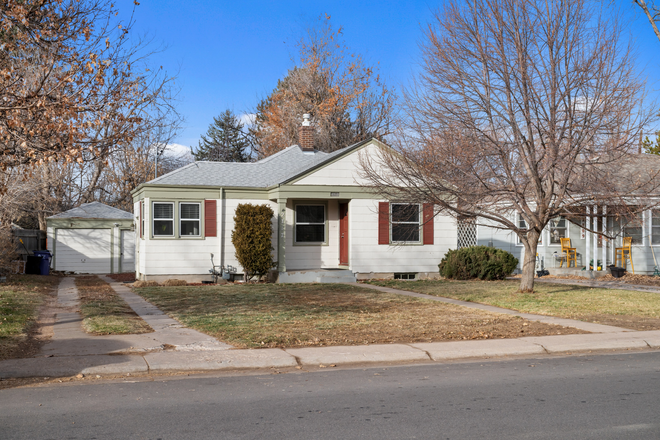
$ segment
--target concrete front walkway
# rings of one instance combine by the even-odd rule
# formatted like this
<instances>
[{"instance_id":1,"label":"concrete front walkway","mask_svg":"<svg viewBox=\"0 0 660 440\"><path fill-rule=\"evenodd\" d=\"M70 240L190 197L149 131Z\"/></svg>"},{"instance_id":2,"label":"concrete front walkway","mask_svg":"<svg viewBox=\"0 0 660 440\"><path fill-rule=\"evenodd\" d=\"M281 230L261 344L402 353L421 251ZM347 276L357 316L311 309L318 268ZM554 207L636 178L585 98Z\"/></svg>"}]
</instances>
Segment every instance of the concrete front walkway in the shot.
<instances>
[{"instance_id":1,"label":"concrete front walkway","mask_svg":"<svg viewBox=\"0 0 660 440\"><path fill-rule=\"evenodd\" d=\"M56 321L53 328L53 339L42 347L41 355L51 357L133 353L145 352L161 350L165 347L181 351L210 350L224 350L232 347L202 333L184 327L177 321L169 317L152 305L133 293L126 287L107 277L103 277L124 300L155 330L151 333L136 335L118 335L94 336L86 333L82 328L82 318L78 310L79 306L78 294L74 277L66 277L61 280L58 290L58 295Z\"/></svg>"}]
</instances>

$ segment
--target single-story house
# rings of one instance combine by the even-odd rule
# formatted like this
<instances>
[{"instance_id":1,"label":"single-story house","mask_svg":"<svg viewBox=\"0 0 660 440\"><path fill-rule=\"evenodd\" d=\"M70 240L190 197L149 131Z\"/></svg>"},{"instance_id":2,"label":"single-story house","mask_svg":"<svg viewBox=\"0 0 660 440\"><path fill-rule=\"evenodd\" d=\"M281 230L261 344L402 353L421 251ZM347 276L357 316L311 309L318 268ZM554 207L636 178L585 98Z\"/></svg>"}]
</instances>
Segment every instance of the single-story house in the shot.
<instances>
[{"instance_id":1,"label":"single-story house","mask_svg":"<svg viewBox=\"0 0 660 440\"><path fill-rule=\"evenodd\" d=\"M136 276L143 280L183 279L190 281L210 280L211 253L216 265L232 268L238 280L243 271L236 258L231 238L236 207L241 203L266 204L274 210L272 244L278 282L351 281L375 277L414 278L437 277L439 263L446 252L457 245L456 223L450 216L434 216L432 205L408 203L404 200L384 200L369 192L360 174L359 156L372 154L385 145L373 139L329 153L314 150L310 136L301 136L306 144L292 146L260 161L251 163L196 162L142 184L132 192L137 235ZM301 131L312 128L303 124Z\"/></svg>"},{"instance_id":2,"label":"single-story house","mask_svg":"<svg viewBox=\"0 0 660 440\"><path fill-rule=\"evenodd\" d=\"M133 214L98 202L91 202L47 218L47 248L53 255L51 265L53 270L81 273L100 274L130 272L135 270L135 238Z\"/></svg>"},{"instance_id":3,"label":"single-story house","mask_svg":"<svg viewBox=\"0 0 660 440\"><path fill-rule=\"evenodd\" d=\"M132 192L136 230L136 275L139 279L160 281L169 278L180 278L191 282L209 280L212 264L223 267L239 280L244 271L236 259L232 239L235 209L240 203L265 204L273 208L273 255L277 265L275 274L279 282L340 281L374 278L420 279L438 276L438 265L448 250L475 245L493 246L510 252L519 259L519 272L522 268L523 247L514 233L466 220L457 221L448 215L434 214L433 205L411 203L404 200L385 200L371 192L361 172L360 157L375 157L382 148L389 148L377 140L372 139L329 153L314 150L309 120L300 127L301 146L295 145L255 163L196 162L142 184ZM614 231L619 237L612 243L560 217L552 220L542 235L538 250L538 261L551 269L559 265L561 252L560 238L568 237L579 254L578 270L592 259L601 260L603 269L614 261L615 247L621 246L621 236L633 237L632 256L636 273L654 273L653 249L660 250L660 209L648 209L635 220L627 223L603 206L587 207L587 219L596 231ZM646 158L641 156L635 160L655 163L660 157Z\"/></svg>"}]
</instances>

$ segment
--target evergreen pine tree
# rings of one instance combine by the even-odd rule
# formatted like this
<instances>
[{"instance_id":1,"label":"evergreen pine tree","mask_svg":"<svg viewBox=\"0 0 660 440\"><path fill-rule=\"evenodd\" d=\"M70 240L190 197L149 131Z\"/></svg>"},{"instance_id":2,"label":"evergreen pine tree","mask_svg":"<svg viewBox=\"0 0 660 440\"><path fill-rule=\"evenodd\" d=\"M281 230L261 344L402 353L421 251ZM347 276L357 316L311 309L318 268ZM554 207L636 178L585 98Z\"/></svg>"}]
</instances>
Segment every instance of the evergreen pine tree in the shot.
<instances>
[{"instance_id":1,"label":"evergreen pine tree","mask_svg":"<svg viewBox=\"0 0 660 440\"><path fill-rule=\"evenodd\" d=\"M235 114L231 110L227 110L217 117L214 117L214 121L209 127L206 134L202 136L196 151L191 151L196 161L248 162L250 158L249 148L252 146L248 136L243 130L244 126Z\"/></svg>"}]
</instances>

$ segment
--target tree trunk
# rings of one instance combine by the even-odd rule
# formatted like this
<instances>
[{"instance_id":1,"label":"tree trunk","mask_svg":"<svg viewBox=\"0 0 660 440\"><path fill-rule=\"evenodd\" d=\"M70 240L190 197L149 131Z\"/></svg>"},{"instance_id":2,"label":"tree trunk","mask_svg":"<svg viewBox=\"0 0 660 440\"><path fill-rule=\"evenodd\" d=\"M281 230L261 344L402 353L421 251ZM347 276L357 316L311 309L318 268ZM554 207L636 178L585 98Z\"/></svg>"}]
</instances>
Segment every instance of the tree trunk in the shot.
<instances>
[{"instance_id":1,"label":"tree trunk","mask_svg":"<svg viewBox=\"0 0 660 440\"><path fill-rule=\"evenodd\" d=\"M536 257L539 235L536 231L529 231L526 238L521 238L525 250L520 288L520 292L526 293L527 292L533 292L534 286L534 281L536 262Z\"/></svg>"}]
</instances>

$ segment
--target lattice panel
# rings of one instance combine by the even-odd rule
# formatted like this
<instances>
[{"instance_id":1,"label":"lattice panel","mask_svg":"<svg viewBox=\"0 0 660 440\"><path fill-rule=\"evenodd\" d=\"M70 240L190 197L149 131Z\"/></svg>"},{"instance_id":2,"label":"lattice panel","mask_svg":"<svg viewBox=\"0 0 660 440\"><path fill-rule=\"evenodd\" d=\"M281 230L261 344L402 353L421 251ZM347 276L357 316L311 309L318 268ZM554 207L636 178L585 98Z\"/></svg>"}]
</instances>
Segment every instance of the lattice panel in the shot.
<instances>
[{"instance_id":1,"label":"lattice panel","mask_svg":"<svg viewBox=\"0 0 660 440\"><path fill-rule=\"evenodd\" d=\"M475 219L468 218L466 219L459 219L457 223L457 247L458 249L477 245L477 229Z\"/></svg>"}]
</instances>

